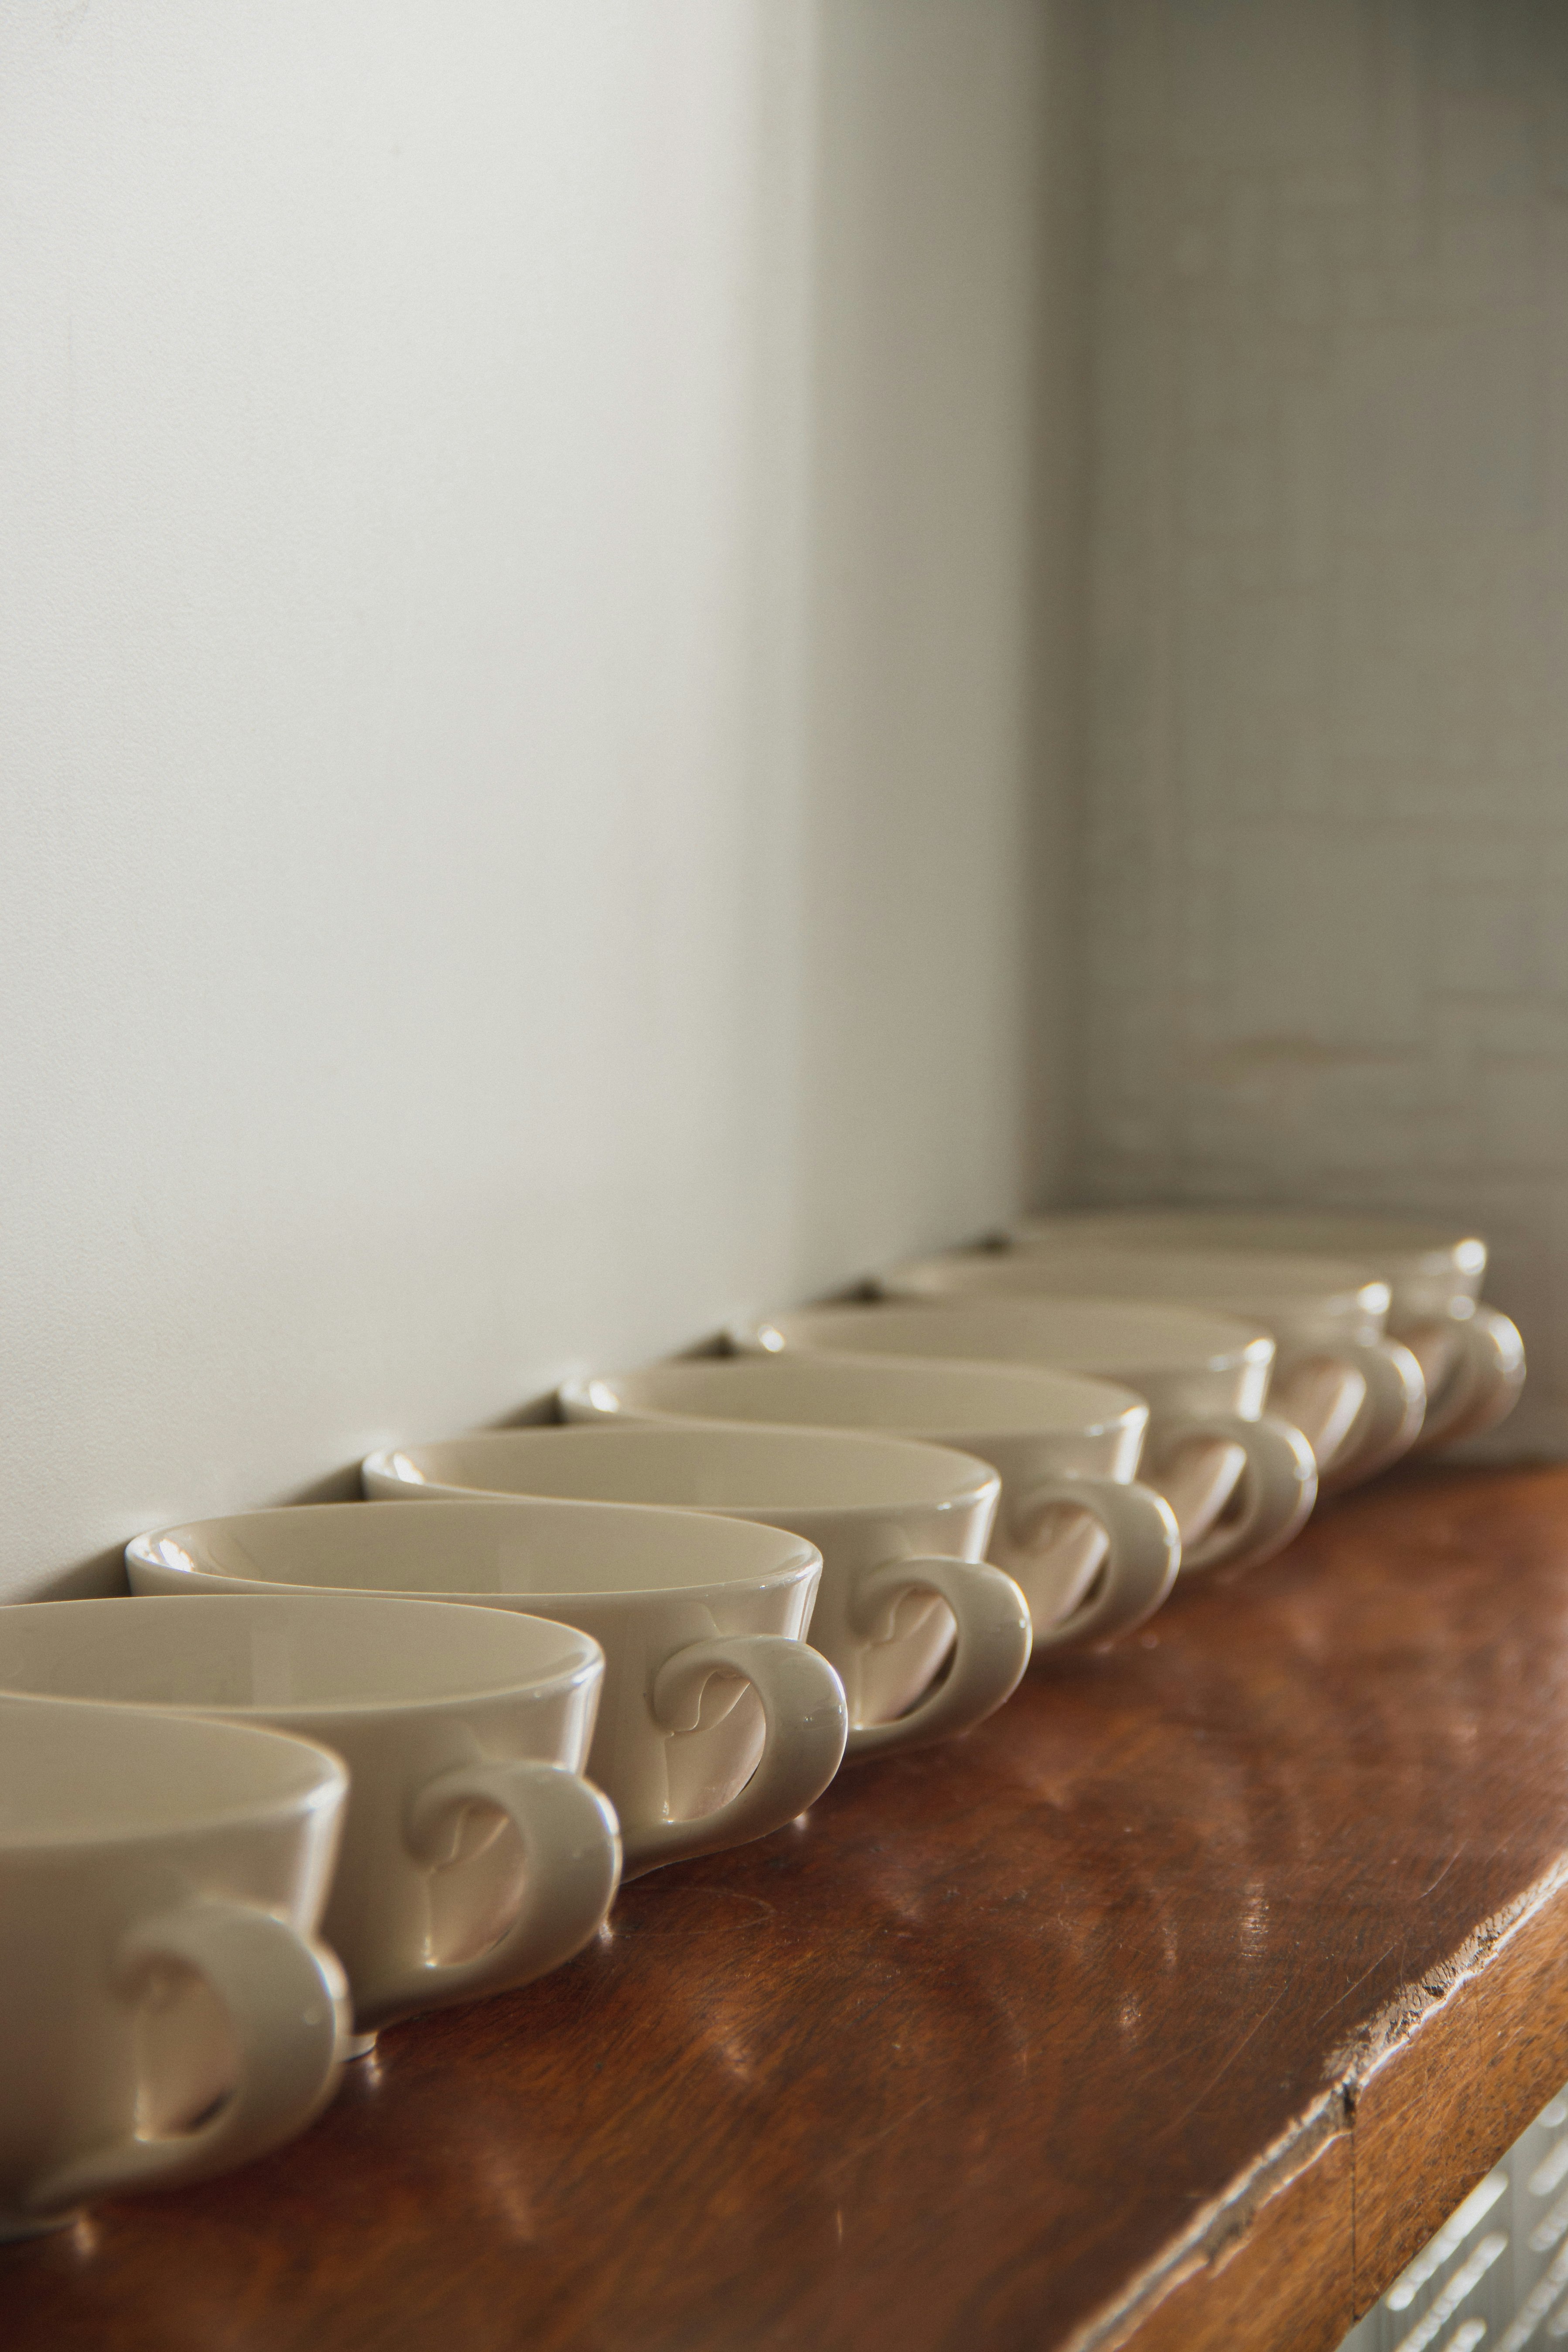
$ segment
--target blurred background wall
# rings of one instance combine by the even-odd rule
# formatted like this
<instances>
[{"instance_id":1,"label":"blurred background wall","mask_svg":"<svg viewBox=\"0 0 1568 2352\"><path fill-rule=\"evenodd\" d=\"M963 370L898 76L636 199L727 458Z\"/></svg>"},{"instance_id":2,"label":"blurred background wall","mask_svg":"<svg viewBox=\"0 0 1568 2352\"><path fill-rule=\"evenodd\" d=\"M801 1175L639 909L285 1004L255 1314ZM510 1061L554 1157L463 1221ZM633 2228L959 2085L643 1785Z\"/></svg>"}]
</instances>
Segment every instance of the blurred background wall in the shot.
<instances>
[{"instance_id":1,"label":"blurred background wall","mask_svg":"<svg viewBox=\"0 0 1568 2352\"><path fill-rule=\"evenodd\" d=\"M345 1488L345 1466L374 1442L500 1417L566 1370L679 1347L742 1306L822 1288L879 1256L975 1228L1059 1174L1067 1152L1062 899L1076 761L1088 141L1082 8L1073 0L334 0L216 12L190 0L77 0L0 20L0 703L3 1153L0 1597L106 1585L126 1537L149 1523Z\"/></svg>"},{"instance_id":2,"label":"blurred background wall","mask_svg":"<svg viewBox=\"0 0 1568 2352\"><path fill-rule=\"evenodd\" d=\"M1524 1328L1532 1382L1496 1450L1568 1445L1568 13L1557 0L1103 0L1093 344L1092 707L1088 766L1082 1119L1068 1188L1075 1198L1257 1197L1419 1209L1481 1223L1497 1244L1489 1292Z\"/></svg>"},{"instance_id":3,"label":"blurred background wall","mask_svg":"<svg viewBox=\"0 0 1568 2352\"><path fill-rule=\"evenodd\" d=\"M100 0L0 21L0 759L7 826L0 876L0 1416L8 1454L0 1595L102 1586L126 1535L158 1519L347 1489L353 1458L381 1439L501 1418L569 1370L678 1348L738 1308L828 1288L885 1255L971 1234L1027 1200L1258 1196L1423 1209L1486 1223L1536 1370L1505 1447L1568 1445L1568 1372L1557 1340L1568 1238L1568 17L1555 0L479 0L459 17L420 0L213 13L188 0Z\"/></svg>"}]
</instances>

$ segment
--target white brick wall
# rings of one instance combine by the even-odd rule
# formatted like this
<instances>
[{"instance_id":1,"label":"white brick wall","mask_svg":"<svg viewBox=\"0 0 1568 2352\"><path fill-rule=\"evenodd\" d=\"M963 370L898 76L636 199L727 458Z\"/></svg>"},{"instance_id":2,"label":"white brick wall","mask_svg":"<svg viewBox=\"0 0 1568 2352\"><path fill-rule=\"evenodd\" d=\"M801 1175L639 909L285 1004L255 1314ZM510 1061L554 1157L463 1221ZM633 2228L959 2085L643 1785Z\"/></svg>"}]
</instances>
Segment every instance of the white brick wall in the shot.
<instances>
[{"instance_id":1,"label":"white brick wall","mask_svg":"<svg viewBox=\"0 0 1568 2352\"><path fill-rule=\"evenodd\" d=\"M1247 1196L1426 1210L1478 1221L1495 1241L1493 1295L1524 1327L1534 1379L1508 1444L1568 1450L1568 6L1563 0L1104 0L1094 468L1083 1135L1074 1189L1080 1199Z\"/></svg>"}]
</instances>

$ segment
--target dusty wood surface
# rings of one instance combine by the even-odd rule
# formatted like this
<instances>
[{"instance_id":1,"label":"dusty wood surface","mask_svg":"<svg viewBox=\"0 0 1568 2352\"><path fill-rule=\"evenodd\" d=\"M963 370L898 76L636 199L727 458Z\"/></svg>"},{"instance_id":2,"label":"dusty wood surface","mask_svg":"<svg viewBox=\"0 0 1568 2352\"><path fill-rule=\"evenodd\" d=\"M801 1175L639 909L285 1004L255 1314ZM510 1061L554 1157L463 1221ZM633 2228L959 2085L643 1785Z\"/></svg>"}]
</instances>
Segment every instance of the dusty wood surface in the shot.
<instances>
[{"instance_id":1,"label":"dusty wood surface","mask_svg":"<svg viewBox=\"0 0 1568 2352\"><path fill-rule=\"evenodd\" d=\"M1177 2352L1325 2352L1568 2073L1568 1470L1411 1477L1326 1509L1288 1557L1241 1582L1184 1593L1141 1639L1070 1674L1035 1677L994 1722L953 1748L846 1773L805 1824L740 1853L658 1873L627 1890L601 1944L537 1988L396 2030L305 2140L227 2180L177 2196L105 2207L72 2234L0 2252L0 2343L10 2352L222 2347L222 2352L749 2352L755 2347Z\"/></svg>"}]
</instances>

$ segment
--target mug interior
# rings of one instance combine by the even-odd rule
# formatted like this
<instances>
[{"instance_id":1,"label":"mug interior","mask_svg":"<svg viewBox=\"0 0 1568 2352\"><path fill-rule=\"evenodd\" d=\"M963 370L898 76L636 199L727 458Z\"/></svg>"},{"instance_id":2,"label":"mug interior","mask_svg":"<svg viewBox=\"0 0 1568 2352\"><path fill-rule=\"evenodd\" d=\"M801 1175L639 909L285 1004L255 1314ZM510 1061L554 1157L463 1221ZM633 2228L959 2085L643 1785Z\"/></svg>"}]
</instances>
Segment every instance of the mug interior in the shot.
<instances>
[{"instance_id":1,"label":"mug interior","mask_svg":"<svg viewBox=\"0 0 1568 2352\"><path fill-rule=\"evenodd\" d=\"M132 1572L142 1560L166 1571L211 1574L243 1584L273 1584L353 1591L505 1599L694 1590L716 1585L790 1583L816 1567L818 1555L800 1538L760 1524L651 1507L521 1497L454 1502L416 1509L400 1501L289 1507L196 1523L141 1537L127 1550Z\"/></svg>"},{"instance_id":2,"label":"mug interior","mask_svg":"<svg viewBox=\"0 0 1568 2352\"><path fill-rule=\"evenodd\" d=\"M1184 1306L1014 1295L1008 1297L824 1307L783 1313L734 1336L741 1348L772 1353L795 1349L1043 1365L1090 1373L1119 1368L1122 1375L1195 1369L1227 1370L1273 1360L1274 1346L1268 1335L1243 1320Z\"/></svg>"},{"instance_id":3,"label":"mug interior","mask_svg":"<svg viewBox=\"0 0 1568 2352\"><path fill-rule=\"evenodd\" d=\"M517 1690L563 1688L595 1674L597 1645L570 1627L510 1612L456 1611L440 1602L356 1597L190 1593L0 1607L0 1690L103 1701L276 1712L291 1707L342 1709L427 1703Z\"/></svg>"},{"instance_id":4,"label":"mug interior","mask_svg":"<svg viewBox=\"0 0 1568 2352\"><path fill-rule=\"evenodd\" d=\"M0 1696L0 1849L16 1850L105 1842L220 1825L226 1822L303 1804L336 1807L345 1782L342 1767L325 1750L279 1732L113 1706Z\"/></svg>"},{"instance_id":5,"label":"mug interior","mask_svg":"<svg viewBox=\"0 0 1568 2352\"><path fill-rule=\"evenodd\" d=\"M421 1483L474 1490L716 1509L799 1511L942 1506L972 1502L995 1486L988 1465L940 1446L842 1432L729 1426L721 1422L684 1426L527 1428L394 1450L372 1462L415 1486Z\"/></svg>"},{"instance_id":6,"label":"mug interior","mask_svg":"<svg viewBox=\"0 0 1568 2352\"><path fill-rule=\"evenodd\" d=\"M1141 1399L1107 1382L1025 1366L836 1356L818 1358L786 1353L781 1356L684 1361L573 1383L562 1391L563 1400L589 1410L883 1431L940 1442L1046 1433L1103 1434L1144 1414Z\"/></svg>"}]
</instances>

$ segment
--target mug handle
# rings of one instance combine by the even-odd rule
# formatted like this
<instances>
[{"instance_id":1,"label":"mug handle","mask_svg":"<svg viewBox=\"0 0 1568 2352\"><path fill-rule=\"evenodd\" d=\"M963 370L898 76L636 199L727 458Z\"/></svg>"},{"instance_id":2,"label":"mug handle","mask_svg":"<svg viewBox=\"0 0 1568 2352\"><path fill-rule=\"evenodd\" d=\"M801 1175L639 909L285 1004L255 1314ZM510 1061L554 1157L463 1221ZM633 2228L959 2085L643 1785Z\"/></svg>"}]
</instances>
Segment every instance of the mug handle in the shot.
<instances>
[{"instance_id":1,"label":"mug handle","mask_svg":"<svg viewBox=\"0 0 1568 2352\"><path fill-rule=\"evenodd\" d=\"M712 1675L748 1681L762 1703L765 1741L757 1766L743 1788L716 1810L690 1821L623 1822L626 1879L662 1864L730 1847L769 1834L803 1812L829 1785L844 1756L848 1724L844 1689L833 1667L805 1643L778 1634L740 1634L701 1640L672 1654L658 1669L651 1685L651 1710L659 1729L676 1734L699 1727L703 1691Z\"/></svg>"},{"instance_id":2,"label":"mug handle","mask_svg":"<svg viewBox=\"0 0 1568 2352\"><path fill-rule=\"evenodd\" d=\"M1458 1344L1458 1360L1430 1406L1416 1443L1419 1450L1480 1434L1498 1424L1514 1407L1524 1381L1526 1368L1523 1342L1515 1324L1499 1310L1477 1305L1471 1317L1450 1327Z\"/></svg>"},{"instance_id":3,"label":"mug handle","mask_svg":"<svg viewBox=\"0 0 1568 2352\"><path fill-rule=\"evenodd\" d=\"M1320 1486L1323 1492L1335 1492L1367 1480L1388 1467L1410 1450L1420 1434L1426 1410L1426 1387L1418 1360L1400 1342L1385 1337L1352 1344L1343 1350L1344 1357L1362 1375L1366 1385L1363 1402L1347 1433L1320 1469Z\"/></svg>"},{"instance_id":4,"label":"mug handle","mask_svg":"<svg viewBox=\"0 0 1568 2352\"><path fill-rule=\"evenodd\" d=\"M1099 1522L1108 1537L1108 1552L1089 1594L1060 1621L1036 1630L1036 1654L1105 1642L1142 1623L1160 1607L1173 1587L1183 1559L1179 1528L1169 1503L1147 1486L1088 1476L1050 1479L1032 1491L1016 1517L1022 1527L1064 1506L1086 1512Z\"/></svg>"},{"instance_id":5,"label":"mug handle","mask_svg":"<svg viewBox=\"0 0 1568 2352\"><path fill-rule=\"evenodd\" d=\"M850 1619L856 1632L873 1638L889 1638L900 1600L912 1591L931 1591L946 1604L955 1621L956 1637L946 1677L904 1714L885 1723L849 1727L846 1760L854 1761L933 1743L971 1728L1003 1705L1019 1683L1029 1663L1033 1638L1030 1613L1025 1595L1013 1578L995 1566L949 1557L919 1557L885 1562L859 1577L851 1598Z\"/></svg>"},{"instance_id":6,"label":"mug handle","mask_svg":"<svg viewBox=\"0 0 1568 2352\"><path fill-rule=\"evenodd\" d=\"M258 1905L213 1898L196 1900L135 1927L116 1953L115 1981L128 1992L159 1963L178 1963L198 1973L216 1994L227 2015L240 2054L239 2081L213 2118L188 2134L119 2139L68 2160L34 2187L25 2201L28 2210L65 2210L100 2194L177 2186L202 2179L259 2156L301 2131L325 2105L340 2076L349 2021L347 1987L339 1962L326 1948Z\"/></svg>"},{"instance_id":7,"label":"mug handle","mask_svg":"<svg viewBox=\"0 0 1568 2352\"><path fill-rule=\"evenodd\" d=\"M1202 1573L1223 1566L1238 1572L1255 1567L1284 1548L1303 1527L1316 1503L1319 1481L1315 1454L1306 1437L1291 1423L1271 1413L1251 1420L1229 1412L1184 1420L1168 1432L1161 1447L1163 1456L1194 1439L1232 1444L1241 1448L1245 1458L1234 1492L1238 1516L1211 1528L1183 1552L1182 1573Z\"/></svg>"},{"instance_id":8,"label":"mug handle","mask_svg":"<svg viewBox=\"0 0 1568 2352\"><path fill-rule=\"evenodd\" d=\"M475 1804L494 1807L509 1819L523 1849L525 1874L521 1907L497 1942L472 1958L453 1962L426 1961L375 1980L355 1993L356 2024L372 2030L409 2011L450 2003L526 1983L565 1962L586 1944L603 1923L620 1881L620 1837L614 1809L597 1789L563 1764L524 1759L481 1762L452 1769L432 1780L414 1797L406 1817L404 1840L413 1858L434 1870L453 1858L464 1812Z\"/></svg>"}]
</instances>

